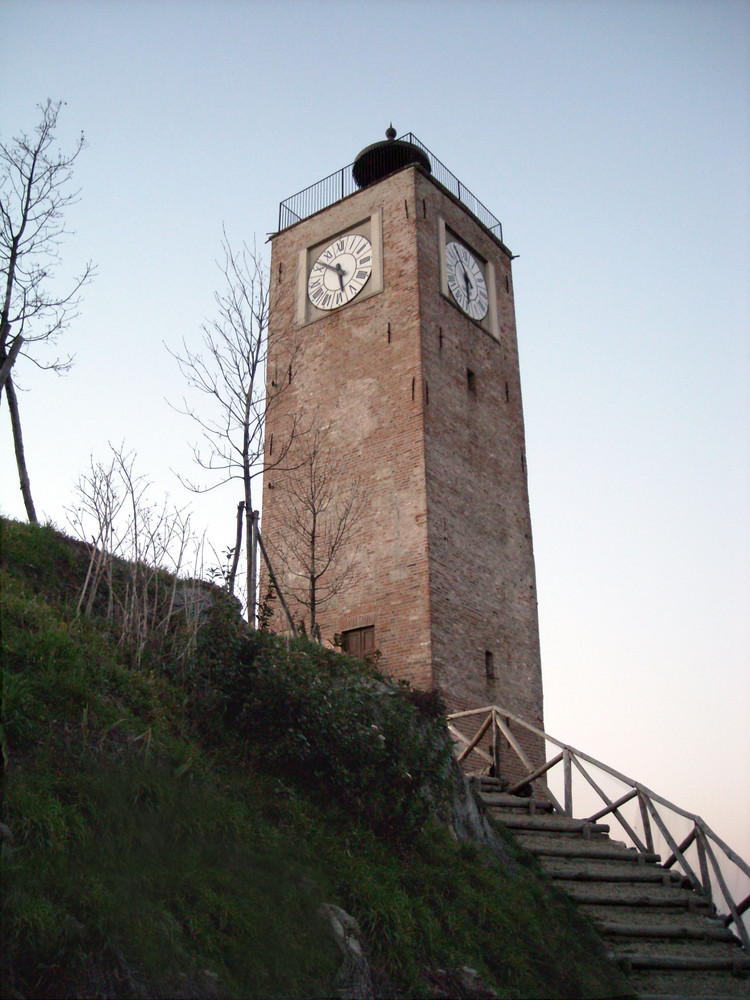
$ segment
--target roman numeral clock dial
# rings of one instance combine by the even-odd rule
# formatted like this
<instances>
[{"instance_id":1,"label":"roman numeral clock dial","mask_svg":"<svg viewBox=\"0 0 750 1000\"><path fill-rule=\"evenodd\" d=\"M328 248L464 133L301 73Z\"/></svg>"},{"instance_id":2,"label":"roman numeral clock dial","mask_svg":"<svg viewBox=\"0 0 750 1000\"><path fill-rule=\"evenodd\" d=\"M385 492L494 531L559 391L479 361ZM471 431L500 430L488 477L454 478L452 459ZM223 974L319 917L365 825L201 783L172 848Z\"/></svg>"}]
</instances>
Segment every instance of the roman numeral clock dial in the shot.
<instances>
[{"instance_id":1,"label":"roman numeral clock dial","mask_svg":"<svg viewBox=\"0 0 750 1000\"><path fill-rule=\"evenodd\" d=\"M483 270L479 262L466 246L455 241L447 242L445 250L445 263L447 283L452 296L459 307L474 320L481 321L488 314L489 298Z\"/></svg>"},{"instance_id":2,"label":"roman numeral clock dial","mask_svg":"<svg viewBox=\"0 0 750 1000\"><path fill-rule=\"evenodd\" d=\"M317 309L327 311L335 309L351 301L366 285L372 273L373 256L371 243L367 238L359 234L350 234L338 238L321 252L310 269L307 286L308 298Z\"/></svg>"}]
</instances>

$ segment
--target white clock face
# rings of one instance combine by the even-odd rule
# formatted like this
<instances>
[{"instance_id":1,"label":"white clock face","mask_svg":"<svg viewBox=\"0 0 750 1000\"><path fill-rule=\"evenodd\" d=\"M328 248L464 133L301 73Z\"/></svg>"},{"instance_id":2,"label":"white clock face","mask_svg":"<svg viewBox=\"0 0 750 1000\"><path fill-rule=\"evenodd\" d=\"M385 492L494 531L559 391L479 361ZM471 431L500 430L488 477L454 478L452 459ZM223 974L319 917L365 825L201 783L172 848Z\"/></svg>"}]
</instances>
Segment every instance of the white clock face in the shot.
<instances>
[{"instance_id":1,"label":"white clock face","mask_svg":"<svg viewBox=\"0 0 750 1000\"><path fill-rule=\"evenodd\" d=\"M463 244L453 241L447 243L445 251L446 279L449 289L458 306L473 319L482 320L488 312L489 297L483 271L477 259Z\"/></svg>"},{"instance_id":2,"label":"white clock face","mask_svg":"<svg viewBox=\"0 0 750 1000\"><path fill-rule=\"evenodd\" d=\"M338 238L320 253L310 270L307 287L309 300L316 308L326 311L335 309L351 301L365 286L372 273L372 246L367 238L359 234L351 234Z\"/></svg>"}]
</instances>

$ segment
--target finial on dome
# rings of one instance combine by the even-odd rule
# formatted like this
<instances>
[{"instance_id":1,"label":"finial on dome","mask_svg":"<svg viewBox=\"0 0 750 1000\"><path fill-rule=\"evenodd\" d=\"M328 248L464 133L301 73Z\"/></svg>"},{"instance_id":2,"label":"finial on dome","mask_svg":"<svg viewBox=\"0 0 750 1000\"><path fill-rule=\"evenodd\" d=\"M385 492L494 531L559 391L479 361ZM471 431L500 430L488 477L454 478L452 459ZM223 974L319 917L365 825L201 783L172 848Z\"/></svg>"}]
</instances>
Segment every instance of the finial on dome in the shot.
<instances>
[{"instance_id":1,"label":"finial on dome","mask_svg":"<svg viewBox=\"0 0 750 1000\"><path fill-rule=\"evenodd\" d=\"M392 121L385 133L387 140L391 141L395 140L397 133L393 126Z\"/></svg>"}]
</instances>

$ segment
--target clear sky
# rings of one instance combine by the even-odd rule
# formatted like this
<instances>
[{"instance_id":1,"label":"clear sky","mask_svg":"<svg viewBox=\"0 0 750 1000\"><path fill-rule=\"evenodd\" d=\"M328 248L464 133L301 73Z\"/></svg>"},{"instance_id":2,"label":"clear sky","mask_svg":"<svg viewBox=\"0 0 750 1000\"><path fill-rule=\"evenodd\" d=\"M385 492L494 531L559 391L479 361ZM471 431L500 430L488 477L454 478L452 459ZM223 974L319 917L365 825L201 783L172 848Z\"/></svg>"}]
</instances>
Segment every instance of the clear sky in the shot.
<instances>
[{"instance_id":1,"label":"clear sky","mask_svg":"<svg viewBox=\"0 0 750 1000\"><path fill-rule=\"evenodd\" d=\"M165 402L180 400L183 383L165 346L199 342L201 322L212 316L222 224L233 242L264 240L277 226L278 201L349 163L393 121L399 133L413 131L502 221L514 268L548 731L694 810L747 858L750 848L750 4L731 0L593 0L329 2L5 0L0 9L0 130L4 139L34 126L45 98L64 99L59 135L64 148L84 129L89 145L75 172L83 200L72 210L61 278L93 258L99 271L62 346L78 358L66 379L39 372L21 358L17 368L31 481L38 510L62 528L78 474L122 440L138 454L138 468L178 504L190 502L173 471L190 475L193 428ZM232 544L236 489L193 504L218 548ZM5 404L0 412L0 511L22 517Z\"/></svg>"}]
</instances>

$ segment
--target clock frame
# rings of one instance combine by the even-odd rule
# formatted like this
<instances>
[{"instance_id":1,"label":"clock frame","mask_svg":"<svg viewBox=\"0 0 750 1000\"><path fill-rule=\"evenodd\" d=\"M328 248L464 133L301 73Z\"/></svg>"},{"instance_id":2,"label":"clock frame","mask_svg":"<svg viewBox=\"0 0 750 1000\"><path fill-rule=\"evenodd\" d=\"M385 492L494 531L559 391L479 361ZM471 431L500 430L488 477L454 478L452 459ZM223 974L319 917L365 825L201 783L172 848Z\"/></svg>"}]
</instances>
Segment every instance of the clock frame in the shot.
<instances>
[{"instance_id":1,"label":"clock frame","mask_svg":"<svg viewBox=\"0 0 750 1000\"><path fill-rule=\"evenodd\" d=\"M352 307L383 290L382 241L382 209L378 208L370 216L351 219L348 225L345 217L341 220L343 224L339 230L328 231L323 238L299 250L297 268L296 321L298 325L305 325L335 314L339 311ZM337 248L342 246L345 253L350 245L354 250L363 246L363 240L369 244L371 261L362 260L369 254L363 251L358 257L366 266L357 271L368 270L367 276L346 283L343 295L335 296L336 289L341 293L341 283L336 272ZM328 284L333 294L327 303L324 296L311 297L311 288L321 269L329 272ZM352 283L351 293L347 294ZM330 250L330 257L325 256Z\"/></svg>"},{"instance_id":2,"label":"clock frame","mask_svg":"<svg viewBox=\"0 0 750 1000\"><path fill-rule=\"evenodd\" d=\"M308 277L307 292L309 301L318 309L325 311L331 311L345 305L356 297L366 285L372 273L372 245L367 237L359 233L351 233L337 238L320 253L310 269Z\"/></svg>"},{"instance_id":3,"label":"clock frame","mask_svg":"<svg viewBox=\"0 0 750 1000\"><path fill-rule=\"evenodd\" d=\"M446 268L446 278L449 290L454 300L462 310L474 320L481 322L487 314L489 307L488 293L482 265L473 253L463 243L453 240L446 244L445 252Z\"/></svg>"},{"instance_id":4,"label":"clock frame","mask_svg":"<svg viewBox=\"0 0 750 1000\"><path fill-rule=\"evenodd\" d=\"M447 226L443 217L438 218L439 277L441 294L463 315L478 325L495 339L500 340L497 306L495 267L492 261L486 258L472 247L467 240Z\"/></svg>"}]
</instances>

